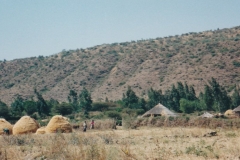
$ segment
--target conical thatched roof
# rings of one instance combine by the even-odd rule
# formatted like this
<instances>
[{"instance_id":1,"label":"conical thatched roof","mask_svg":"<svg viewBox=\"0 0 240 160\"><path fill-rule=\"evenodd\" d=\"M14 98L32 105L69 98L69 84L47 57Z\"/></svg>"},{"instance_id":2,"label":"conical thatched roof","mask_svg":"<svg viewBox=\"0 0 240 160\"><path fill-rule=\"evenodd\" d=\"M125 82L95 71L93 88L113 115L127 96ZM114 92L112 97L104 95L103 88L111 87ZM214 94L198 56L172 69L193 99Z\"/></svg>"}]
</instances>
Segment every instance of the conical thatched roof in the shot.
<instances>
[{"instance_id":1,"label":"conical thatched roof","mask_svg":"<svg viewBox=\"0 0 240 160\"><path fill-rule=\"evenodd\" d=\"M203 118L212 118L214 115L211 114L207 112L206 112L200 116Z\"/></svg>"},{"instance_id":2,"label":"conical thatched roof","mask_svg":"<svg viewBox=\"0 0 240 160\"><path fill-rule=\"evenodd\" d=\"M239 106L232 111L236 112L240 112L240 106Z\"/></svg>"},{"instance_id":3,"label":"conical thatched roof","mask_svg":"<svg viewBox=\"0 0 240 160\"><path fill-rule=\"evenodd\" d=\"M148 111L144 114L143 113L142 117L146 117L151 115L155 115L168 116L178 116L173 112L171 111L167 108L161 104L160 103Z\"/></svg>"}]
</instances>

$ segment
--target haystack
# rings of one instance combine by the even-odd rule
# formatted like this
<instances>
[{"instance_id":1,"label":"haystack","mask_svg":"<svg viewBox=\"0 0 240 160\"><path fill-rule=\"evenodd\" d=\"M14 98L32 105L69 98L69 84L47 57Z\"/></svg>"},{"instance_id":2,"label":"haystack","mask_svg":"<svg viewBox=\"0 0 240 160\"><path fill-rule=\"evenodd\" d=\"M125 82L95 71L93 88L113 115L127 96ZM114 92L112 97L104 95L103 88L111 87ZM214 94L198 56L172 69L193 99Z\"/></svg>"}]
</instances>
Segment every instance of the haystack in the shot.
<instances>
[{"instance_id":1,"label":"haystack","mask_svg":"<svg viewBox=\"0 0 240 160\"><path fill-rule=\"evenodd\" d=\"M227 117L235 116L235 114L233 110L230 109L228 110L223 114Z\"/></svg>"},{"instance_id":2,"label":"haystack","mask_svg":"<svg viewBox=\"0 0 240 160\"><path fill-rule=\"evenodd\" d=\"M0 118L0 135L4 134L3 128L4 129L9 129L9 134L12 134L12 129L13 127L9 122L2 118Z\"/></svg>"},{"instance_id":3,"label":"haystack","mask_svg":"<svg viewBox=\"0 0 240 160\"><path fill-rule=\"evenodd\" d=\"M206 112L200 116L203 118L213 118L214 116L214 115L207 112Z\"/></svg>"},{"instance_id":4,"label":"haystack","mask_svg":"<svg viewBox=\"0 0 240 160\"><path fill-rule=\"evenodd\" d=\"M38 129L37 128L36 134L45 134L46 133L45 130L46 127L42 127Z\"/></svg>"},{"instance_id":5,"label":"haystack","mask_svg":"<svg viewBox=\"0 0 240 160\"><path fill-rule=\"evenodd\" d=\"M171 111L167 108L161 104L160 103L154 107L142 115L142 117L155 116L172 116L174 117L178 115L176 114L175 113Z\"/></svg>"},{"instance_id":6,"label":"haystack","mask_svg":"<svg viewBox=\"0 0 240 160\"><path fill-rule=\"evenodd\" d=\"M39 124L37 123L35 119L34 119L29 116L23 116L23 118L22 116L13 127L13 135L22 134L31 133L35 133L38 128L39 128Z\"/></svg>"},{"instance_id":7,"label":"haystack","mask_svg":"<svg viewBox=\"0 0 240 160\"><path fill-rule=\"evenodd\" d=\"M45 129L46 133L55 133L57 132L68 133L72 132L72 127L69 122L67 118L60 115L57 115L53 117L52 118L49 122L46 128Z\"/></svg>"}]
</instances>

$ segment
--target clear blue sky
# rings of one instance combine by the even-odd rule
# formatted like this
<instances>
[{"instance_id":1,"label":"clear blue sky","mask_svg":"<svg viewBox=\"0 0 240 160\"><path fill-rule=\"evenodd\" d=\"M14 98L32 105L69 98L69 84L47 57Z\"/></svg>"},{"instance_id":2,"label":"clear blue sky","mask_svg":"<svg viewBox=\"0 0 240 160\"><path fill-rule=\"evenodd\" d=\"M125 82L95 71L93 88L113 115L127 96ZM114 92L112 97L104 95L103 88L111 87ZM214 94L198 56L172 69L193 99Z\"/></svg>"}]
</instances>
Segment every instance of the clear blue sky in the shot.
<instances>
[{"instance_id":1,"label":"clear blue sky","mask_svg":"<svg viewBox=\"0 0 240 160\"><path fill-rule=\"evenodd\" d=\"M70 49L85 48L106 43L123 42L127 41L161 37L191 32L198 32L208 30L214 30L218 28L229 28L240 25L240 0L146 0L0 0L0 60L4 59L9 60L20 58L30 57L42 55L46 56L58 53L64 49L68 50Z\"/></svg>"}]
</instances>

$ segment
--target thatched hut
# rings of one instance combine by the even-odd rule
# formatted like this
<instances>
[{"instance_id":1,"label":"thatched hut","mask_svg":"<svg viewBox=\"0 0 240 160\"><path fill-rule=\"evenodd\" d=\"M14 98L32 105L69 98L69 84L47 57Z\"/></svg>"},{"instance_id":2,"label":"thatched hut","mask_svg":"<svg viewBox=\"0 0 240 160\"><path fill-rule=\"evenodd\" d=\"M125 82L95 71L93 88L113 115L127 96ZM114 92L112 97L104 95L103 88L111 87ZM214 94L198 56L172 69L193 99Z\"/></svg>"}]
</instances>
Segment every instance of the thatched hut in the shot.
<instances>
[{"instance_id":1,"label":"thatched hut","mask_svg":"<svg viewBox=\"0 0 240 160\"><path fill-rule=\"evenodd\" d=\"M240 106L238 106L238 107L233 110L233 111L235 114L236 115L239 117L240 117Z\"/></svg>"},{"instance_id":2,"label":"thatched hut","mask_svg":"<svg viewBox=\"0 0 240 160\"><path fill-rule=\"evenodd\" d=\"M152 117L159 116L168 116L166 117L173 116L173 117L178 116L173 112L171 111L167 108L161 104L160 103L154 107L142 115L142 117L147 117L154 116Z\"/></svg>"}]
</instances>

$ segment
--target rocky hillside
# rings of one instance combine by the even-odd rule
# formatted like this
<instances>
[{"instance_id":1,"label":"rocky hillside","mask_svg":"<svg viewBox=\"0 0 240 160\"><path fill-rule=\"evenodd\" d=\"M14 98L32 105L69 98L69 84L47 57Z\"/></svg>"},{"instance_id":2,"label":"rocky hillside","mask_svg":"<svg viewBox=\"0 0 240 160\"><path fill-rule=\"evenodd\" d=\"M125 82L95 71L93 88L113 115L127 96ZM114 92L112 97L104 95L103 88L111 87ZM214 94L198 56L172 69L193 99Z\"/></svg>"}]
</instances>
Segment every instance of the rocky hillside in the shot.
<instances>
[{"instance_id":1,"label":"rocky hillside","mask_svg":"<svg viewBox=\"0 0 240 160\"><path fill-rule=\"evenodd\" d=\"M4 102L8 104L12 102L14 97L19 94L26 98L31 98L35 88L43 94L46 99L53 98L62 101L66 101L70 88L79 92L84 87L91 91L94 100L103 100L107 97L111 100L121 99L123 93L127 90L127 85L132 86L133 90L140 96L146 96L147 91L150 87L165 90L178 81L186 82L194 86L198 94L203 88L203 87L212 76L230 92L235 84L240 84L240 27L235 27L230 29L226 29L196 33L191 33L161 38L128 42L98 45L90 48L66 51L64 50L58 54L47 57L43 56L0 62L0 99Z\"/></svg>"}]
</instances>

